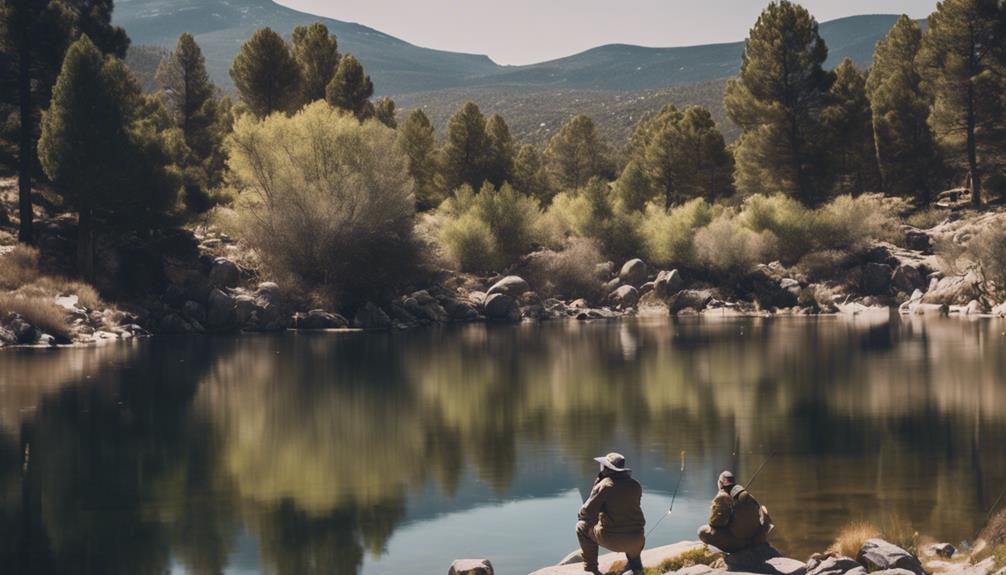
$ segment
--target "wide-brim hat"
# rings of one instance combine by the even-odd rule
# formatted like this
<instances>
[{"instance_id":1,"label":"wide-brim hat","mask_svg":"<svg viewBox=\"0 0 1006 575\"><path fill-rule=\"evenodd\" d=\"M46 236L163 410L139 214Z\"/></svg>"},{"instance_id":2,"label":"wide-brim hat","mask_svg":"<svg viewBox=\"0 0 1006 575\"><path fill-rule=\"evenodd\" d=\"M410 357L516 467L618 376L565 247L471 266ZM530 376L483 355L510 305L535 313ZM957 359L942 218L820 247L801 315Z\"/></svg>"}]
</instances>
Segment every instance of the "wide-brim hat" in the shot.
<instances>
[{"instance_id":1,"label":"wide-brim hat","mask_svg":"<svg viewBox=\"0 0 1006 575\"><path fill-rule=\"evenodd\" d=\"M618 453L613 452L606 455L607 456L597 457L593 459L601 464L608 469L617 472L630 472L632 469L625 467L625 457Z\"/></svg>"}]
</instances>

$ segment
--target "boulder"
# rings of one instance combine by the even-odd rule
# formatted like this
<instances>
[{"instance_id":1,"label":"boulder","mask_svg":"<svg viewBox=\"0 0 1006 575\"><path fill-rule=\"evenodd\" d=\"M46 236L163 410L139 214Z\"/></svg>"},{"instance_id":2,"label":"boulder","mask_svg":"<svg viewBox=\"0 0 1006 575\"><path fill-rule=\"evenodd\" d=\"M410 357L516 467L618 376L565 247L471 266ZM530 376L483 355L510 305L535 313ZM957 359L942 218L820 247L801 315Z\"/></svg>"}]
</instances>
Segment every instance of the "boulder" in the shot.
<instances>
[{"instance_id":1,"label":"boulder","mask_svg":"<svg viewBox=\"0 0 1006 575\"><path fill-rule=\"evenodd\" d=\"M209 296L207 304L206 325L209 329L217 331L225 331L237 327L237 321L236 306L234 298L226 293L218 289L213 289Z\"/></svg>"},{"instance_id":2,"label":"boulder","mask_svg":"<svg viewBox=\"0 0 1006 575\"><path fill-rule=\"evenodd\" d=\"M969 273L963 276L949 276L938 279L934 278L929 289L923 297L923 303L932 304L965 305L972 300L981 298L980 280L975 274Z\"/></svg>"},{"instance_id":3,"label":"boulder","mask_svg":"<svg viewBox=\"0 0 1006 575\"><path fill-rule=\"evenodd\" d=\"M235 296L235 309L238 325L243 328L251 324L256 321L257 316L260 306L255 297L245 294Z\"/></svg>"},{"instance_id":4,"label":"boulder","mask_svg":"<svg viewBox=\"0 0 1006 575\"><path fill-rule=\"evenodd\" d=\"M30 345L36 343L42 335L40 331L19 316L14 316L8 323L10 330L13 334L16 344L23 345Z\"/></svg>"},{"instance_id":5,"label":"boulder","mask_svg":"<svg viewBox=\"0 0 1006 575\"><path fill-rule=\"evenodd\" d=\"M640 296L639 291L631 285L623 285L609 294L608 301L614 306L619 309L627 309L633 307L638 303Z\"/></svg>"},{"instance_id":6,"label":"boulder","mask_svg":"<svg viewBox=\"0 0 1006 575\"><path fill-rule=\"evenodd\" d=\"M557 565L561 566L577 564L580 564L584 562L582 550L578 549L571 552L564 557Z\"/></svg>"},{"instance_id":7,"label":"boulder","mask_svg":"<svg viewBox=\"0 0 1006 575\"><path fill-rule=\"evenodd\" d=\"M606 281L614 274L614 263L610 261L602 263L595 265L594 270L595 275L598 279Z\"/></svg>"},{"instance_id":8,"label":"boulder","mask_svg":"<svg viewBox=\"0 0 1006 575\"><path fill-rule=\"evenodd\" d=\"M508 295L501 293L492 293L486 299L483 308L483 312L488 319L500 321L518 321L521 316L519 307L515 299Z\"/></svg>"},{"instance_id":9,"label":"boulder","mask_svg":"<svg viewBox=\"0 0 1006 575\"><path fill-rule=\"evenodd\" d=\"M295 326L297 329L308 330L339 329L347 327L348 323L346 319L340 315L327 312L321 309L315 309L303 314L296 316Z\"/></svg>"},{"instance_id":10,"label":"boulder","mask_svg":"<svg viewBox=\"0 0 1006 575\"><path fill-rule=\"evenodd\" d=\"M795 559L784 557L778 557L765 560L764 568L758 571L772 575L805 575L806 571L806 565L801 561Z\"/></svg>"},{"instance_id":11,"label":"boulder","mask_svg":"<svg viewBox=\"0 0 1006 575\"><path fill-rule=\"evenodd\" d=\"M710 289L702 290L683 290L671 297L668 301L668 306L670 313L675 314L687 309L690 309L696 312L703 310L714 298L714 292Z\"/></svg>"},{"instance_id":12,"label":"boulder","mask_svg":"<svg viewBox=\"0 0 1006 575\"><path fill-rule=\"evenodd\" d=\"M240 271L237 265L233 262L223 257L214 259L209 275L209 282L213 287L222 288L232 288L238 286L240 279Z\"/></svg>"},{"instance_id":13,"label":"boulder","mask_svg":"<svg viewBox=\"0 0 1006 575\"><path fill-rule=\"evenodd\" d=\"M741 283L742 289L750 294L762 309L770 310L780 308L789 308L797 305L799 292L795 293L787 288L791 286L792 278L778 278L778 271L769 266L762 265L747 275ZM788 287L783 287L784 283Z\"/></svg>"},{"instance_id":14,"label":"boulder","mask_svg":"<svg viewBox=\"0 0 1006 575\"><path fill-rule=\"evenodd\" d=\"M904 246L911 250L929 253L932 249L933 245L932 237L925 231L907 226L903 229L905 241Z\"/></svg>"},{"instance_id":15,"label":"boulder","mask_svg":"<svg viewBox=\"0 0 1006 575\"><path fill-rule=\"evenodd\" d=\"M928 281L923 269L919 265L905 264L895 269L891 278L891 283L896 291L903 292L911 294L916 290L924 289L927 285Z\"/></svg>"},{"instance_id":16,"label":"boulder","mask_svg":"<svg viewBox=\"0 0 1006 575\"><path fill-rule=\"evenodd\" d=\"M443 306L451 321L472 321L478 319L479 315L478 310L470 303L463 301L450 300Z\"/></svg>"},{"instance_id":17,"label":"boulder","mask_svg":"<svg viewBox=\"0 0 1006 575\"><path fill-rule=\"evenodd\" d=\"M415 293L403 299L401 304L407 311L418 319L434 323L445 322L448 318L448 314L440 304L424 290Z\"/></svg>"},{"instance_id":18,"label":"boulder","mask_svg":"<svg viewBox=\"0 0 1006 575\"><path fill-rule=\"evenodd\" d=\"M883 263L869 262L862 267L862 274L860 287L864 293L871 295L882 295L890 292L893 270L889 264Z\"/></svg>"},{"instance_id":19,"label":"boulder","mask_svg":"<svg viewBox=\"0 0 1006 575\"><path fill-rule=\"evenodd\" d=\"M944 543L935 543L925 547L925 552L932 556L938 556L947 559L952 558L956 552L956 548L950 543L942 542Z\"/></svg>"},{"instance_id":20,"label":"boulder","mask_svg":"<svg viewBox=\"0 0 1006 575\"><path fill-rule=\"evenodd\" d=\"M657 275L654 281L654 294L661 299L665 299L675 294L679 291L684 288L684 281L679 271L677 269L668 271L660 271Z\"/></svg>"},{"instance_id":21,"label":"boulder","mask_svg":"<svg viewBox=\"0 0 1006 575\"><path fill-rule=\"evenodd\" d=\"M494 571L491 562L487 559L460 559L454 561L449 568L448 575L494 575Z\"/></svg>"},{"instance_id":22,"label":"boulder","mask_svg":"<svg viewBox=\"0 0 1006 575\"><path fill-rule=\"evenodd\" d=\"M703 543L691 541L686 541L664 546L647 548L640 554L643 565L648 568L655 568L664 562L704 547ZM564 564L546 567L535 571L531 575L584 575L582 562ZM612 570L617 566L625 566L625 554L612 552L603 554L598 557L599 568L603 574ZM688 575L704 575L709 572L708 568L699 570L697 565L695 571L679 571ZM574 554L566 557L572 558Z\"/></svg>"},{"instance_id":23,"label":"boulder","mask_svg":"<svg viewBox=\"0 0 1006 575\"><path fill-rule=\"evenodd\" d=\"M840 575L863 568L856 560L848 557L840 556L836 557L832 556L828 556L820 559L814 558L806 564L807 575Z\"/></svg>"},{"instance_id":24,"label":"boulder","mask_svg":"<svg viewBox=\"0 0 1006 575\"><path fill-rule=\"evenodd\" d=\"M623 283L636 287L641 285L646 282L648 273L647 265L640 259L636 258L625 262L619 273L619 277Z\"/></svg>"},{"instance_id":25,"label":"boulder","mask_svg":"<svg viewBox=\"0 0 1006 575\"><path fill-rule=\"evenodd\" d=\"M639 291L640 296L645 295L654 291L655 282L651 281L652 282L647 282L640 286Z\"/></svg>"},{"instance_id":26,"label":"boulder","mask_svg":"<svg viewBox=\"0 0 1006 575\"><path fill-rule=\"evenodd\" d=\"M881 539L874 538L866 540L859 551L858 561L866 567L869 572L897 569L904 569L916 575L925 575L925 571L918 558L901 548Z\"/></svg>"},{"instance_id":27,"label":"boulder","mask_svg":"<svg viewBox=\"0 0 1006 575\"><path fill-rule=\"evenodd\" d=\"M204 307L199 303L192 300L187 300L182 307L182 314L187 318L202 323L206 321L206 312Z\"/></svg>"},{"instance_id":28,"label":"boulder","mask_svg":"<svg viewBox=\"0 0 1006 575\"><path fill-rule=\"evenodd\" d=\"M392 327L392 322L390 317L379 307L371 302L368 302L357 310L353 320L353 326L361 329L378 330L385 330Z\"/></svg>"},{"instance_id":29,"label":"boulder","mask_svg":"<svg viewBox=\"0 0 1006 575\"><path fill-rule=\"evenodd\" d=\"M489 296L496 294L501 294L506 295L512 298L517 298L525 292L529 291L529 285L522 277L510 275L503 278L498 281L490 287L486 295Z\"/></svg>"},{"instance_id":30,"label":"boulder","mask_svg":"<svg viewBox=\"0 0 1006 575\"><path fill-rule=\"evenodd\" d=\"M7 345L14 345L18 342L14 332L0 325L0 347Z\"/></svg>"},{"instance_id":31,"label":"boulder","mask_svg":"<svg viewBox=\"0 0 1006 575\"><path fill-rule=\"evenodd\" d=\"M758 544L738 552L729 554L724 556L724 560L727 566L728 571L737 571L750 572L754 573L767 571L765 564L770 560L782 557L781 553L768 543Z\"/></svg>"},{"instance_id":32,"label":"boulder","mask_svg":"<svg viewBox=\"0 0 1006 575\"><path fill-rule=\"evenodd\" d=\"M163 317L160 322L158 328L160 333L167 334L182 334L191 333L193 330L192 326L188 323L179 315L174 313L170 313Z\"/></svg>"},{"instance_id":33,"label":"boulder","mask_svg":"<svg viewBox=\"0 0 1006 575\"><path fill-rule=\"evenodd\" d=\"M255 293L255 297L260 300L262 304L281 305L283 302L283 295L278 285L273 282L262 282L257 287Z\"/></svg>"}]
</instances>

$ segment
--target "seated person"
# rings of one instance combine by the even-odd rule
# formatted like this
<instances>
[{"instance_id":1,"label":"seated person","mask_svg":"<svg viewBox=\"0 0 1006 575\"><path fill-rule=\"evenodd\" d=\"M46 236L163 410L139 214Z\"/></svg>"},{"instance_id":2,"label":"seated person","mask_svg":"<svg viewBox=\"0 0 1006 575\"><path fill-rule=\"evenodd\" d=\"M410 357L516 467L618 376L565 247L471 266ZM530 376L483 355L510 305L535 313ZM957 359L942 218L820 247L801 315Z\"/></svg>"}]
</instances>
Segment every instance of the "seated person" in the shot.
<instances>
[{"instance_id":1,"label":"seated person","mask_svg":"<svg viewBox=\"0 0 1006 575\"><path fill-rule=\"evenodd\" d=\"M640 504L642 489L640 484L631 477L631 469L625 468L625 458L617 453L610 453L606 456L595 458L600 464L600 471L593 485L590 495L579 511L576 531L584 561L584 570L598 575L598 556L599 546L618 552L625 552L629 568L636 574L643 574L641 555L645 542L644 528L645 520Z\"/></svg>"},{"instance_id":2,"label":"seated person","mask_svg":"<svg viewBox=\"0 0 1006 575\"><path fill-rule=\"evenodd\" d=\"M733 474L729 471L724 471L719 477L718 483L719 491L712 503L710 514L709 524L701 527L698 534L701 541L715 547L728 554L735 553L760 544L767 543L767 537L773 526L765 508L742 486L737 484Z\"/></svg>"}]
</instances>

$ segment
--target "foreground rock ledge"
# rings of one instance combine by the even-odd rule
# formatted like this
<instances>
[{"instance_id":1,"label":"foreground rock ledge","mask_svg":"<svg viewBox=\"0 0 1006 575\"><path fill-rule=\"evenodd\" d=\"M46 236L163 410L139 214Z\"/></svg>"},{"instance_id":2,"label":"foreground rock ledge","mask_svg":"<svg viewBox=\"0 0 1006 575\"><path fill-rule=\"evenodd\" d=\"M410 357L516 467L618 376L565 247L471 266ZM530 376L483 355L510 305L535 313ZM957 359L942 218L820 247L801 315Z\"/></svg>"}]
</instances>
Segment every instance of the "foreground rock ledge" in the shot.
<instances>
[{"instance_id":1,"label":"foreground rock ledge","mask_svg":"<svg viewBox=\"0 0 1006 575\"><path fill-rule=\"evenodd\" d=\"M656 567L665 560L676 557L693 550L703 548L703 543L694 541L686 541L664 546L644 550L641 557L644 567ZM545 567L532 573L531 575L580 575L584 574L582 562L566 565ZM607 573L615 563L624 562L626 556L622 553L608 553L598 557L599 568L602 573Z\"/></svg>"}]
</instances>

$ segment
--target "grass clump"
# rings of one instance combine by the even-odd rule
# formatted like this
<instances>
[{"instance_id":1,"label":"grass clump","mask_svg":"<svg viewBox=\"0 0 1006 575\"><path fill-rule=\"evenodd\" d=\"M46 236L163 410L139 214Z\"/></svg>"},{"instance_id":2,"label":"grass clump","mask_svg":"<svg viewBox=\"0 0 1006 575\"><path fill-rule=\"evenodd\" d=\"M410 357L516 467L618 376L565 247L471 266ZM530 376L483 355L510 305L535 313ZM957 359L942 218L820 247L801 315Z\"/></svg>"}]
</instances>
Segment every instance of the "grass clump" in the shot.
<instances>
[{"instance_id":1,"label":"grass clump","mask_svg":"<svg viewBox=\"0 0 1006 575\"><path fill-rule=\"evenodd\" d=\"M721 553L711 551L706 545L701 546L676 556L665 559L658 566L644 568L644 575L661 575L665 573L673 572L694 565L711 565L722 557ZM606 575L619 575L626 569L627 565L626 561L616 561L608 571Z\"/></svg>"},{"instance_id":2,"label":"grass clump","mask_svg":"<svg viewBox=\"0 0 1006 575\"><path fill-rule=\"evenodd\" d=\"M69 340L72 335L67 320L67 313L65 309L55 303L51 297L19 294L0 294L0 317L5 317L12 313L20 315L24 320L39 330L62 340Z\"/></svg>"},{"instance_id":3,"label":"grass clump","mask_svg":"<svg viewBox=\"0 0 1006 575\"><path fill-rule=\"evenodd\" d=\"M829 551L846 557L857 558L860 551L866 540L875 538L882 537L882 533L877 527L870 523L866 522L854 522L844 527L837 536L835 541L829 549Z\"/></svg>"},{"instance_id":4,"label":"grass clump","mask_svg":"<svg viewBox=\"0 0 1006 575\"><path fill-rule=\"evenodd\" d=\"M37 249L19 244L6 253L0 256L0 289L13 290L36 280L39 274L39 253Z\"/></svg>"},{"instance_id":5,"label":"grass clump","mask_svg":"<svg viewBox=\"0 0 1006 575\"><path fill-rule=\"evenodd\" d=\"M943 222L946 218L946 212L938 209L930 207L925 209L914 212L905 218L904 222L908 225L919 229L926 230L930 229Z\"/></svg>"}]
</instances>

